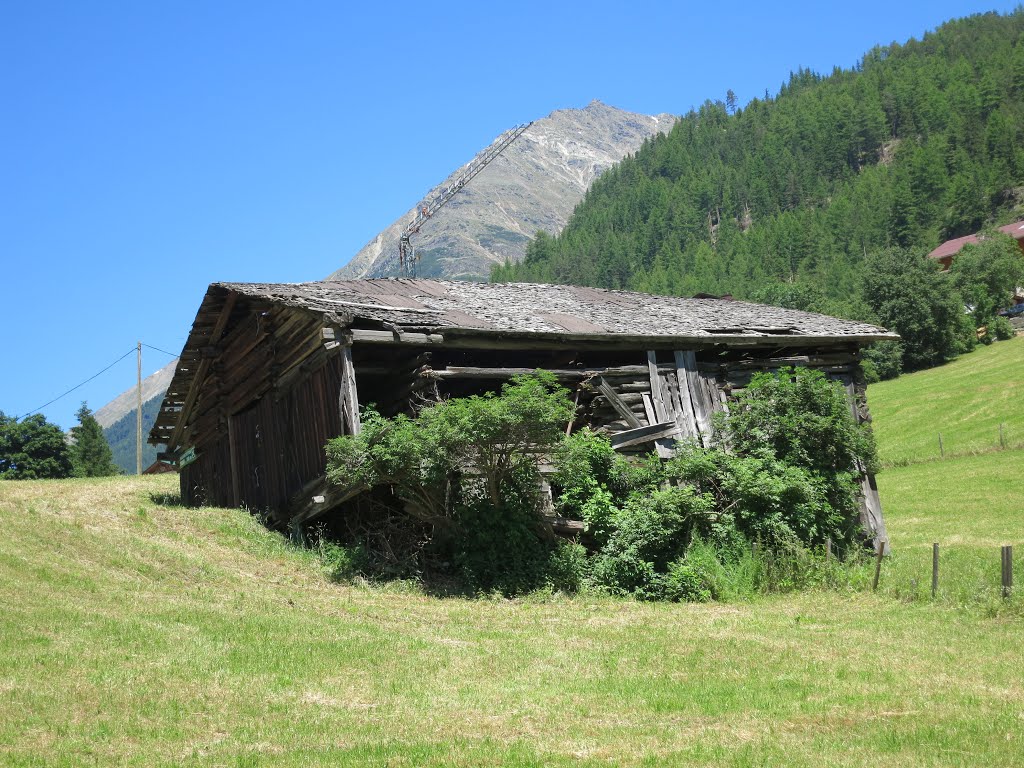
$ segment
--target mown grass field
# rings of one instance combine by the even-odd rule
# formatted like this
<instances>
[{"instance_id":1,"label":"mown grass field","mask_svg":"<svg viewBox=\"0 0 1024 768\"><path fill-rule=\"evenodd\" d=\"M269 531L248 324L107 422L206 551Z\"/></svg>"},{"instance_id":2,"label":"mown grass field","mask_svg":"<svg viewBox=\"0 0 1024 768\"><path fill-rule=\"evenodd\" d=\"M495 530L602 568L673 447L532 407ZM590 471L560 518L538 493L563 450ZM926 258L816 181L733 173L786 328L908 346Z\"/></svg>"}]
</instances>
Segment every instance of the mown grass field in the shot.
<instances>
[{"instance_id":1,"label":"mown grass field","mask_svg":"<svg viewBox=\"0 0 1024 768\"><path fill-rule=\"evenodd\" d=\"M854 568L850 588L760 598L735 604L657 605L590 597L507 600L436 599L405 588L332 585L311 552L295 549L239 510L186 509L157 502L175 489L175 477L0 483L0 765L274 766L483 766L732 765L859 766L1020 765L1024 751L1024 599L1018 594L1006 602L998 597L999 543L1018 544L1017 581L1024 579L1020 477L1024 451L1016 450L888 469L879 478L894 554L884 567L879 594L866 589L870 565ZM943 582L937 602L927 594L932 540L943 544ZM879 429L883 452L894 433ZM914 376L896 383L918 387Z\"/></svg>"},{"instance_id":2,"label":"mown grass field","mask_svg":"<svg viewBox=\"0 0 1024 768\"><path fill-rule=\"evenodd\" d=\"M941 432L945 456L960 456L992 451L1000 446L999 425L1004 423L1003 438L1008 447L1024 448L1024 334L1013 339L982 347L943 366L869 386L868 397L882 461L887 464L901 464L940 459L939 436Z\"/></svg>"}]
</instances>

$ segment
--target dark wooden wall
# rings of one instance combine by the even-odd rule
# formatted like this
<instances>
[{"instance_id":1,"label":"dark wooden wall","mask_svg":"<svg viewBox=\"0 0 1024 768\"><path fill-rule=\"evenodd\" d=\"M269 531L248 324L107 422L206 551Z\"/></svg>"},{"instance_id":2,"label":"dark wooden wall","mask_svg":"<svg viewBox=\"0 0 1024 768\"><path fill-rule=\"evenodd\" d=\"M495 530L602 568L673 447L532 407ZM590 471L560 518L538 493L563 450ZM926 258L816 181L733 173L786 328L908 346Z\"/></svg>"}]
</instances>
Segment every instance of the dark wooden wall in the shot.
<instances>
[{"instance_id":1,"label":"dark wooden wall","mask_svg":"<svg viewBox=\"0 0 1024 768\"><path fill-rule=\"evenodd\" d=\"M192 505L242 506L283 523L280 514L293 496L324 473L326 465L324 446L329 439L342 433L339 403L342 364L339 350L326 348L321 337L322 321L299 311L267 311L256 306L241 314L226 335L211 377L205 382L189 432L189 445L196 449L197 459L180 470L182 502Z\"/></svg>"}]
</instances>

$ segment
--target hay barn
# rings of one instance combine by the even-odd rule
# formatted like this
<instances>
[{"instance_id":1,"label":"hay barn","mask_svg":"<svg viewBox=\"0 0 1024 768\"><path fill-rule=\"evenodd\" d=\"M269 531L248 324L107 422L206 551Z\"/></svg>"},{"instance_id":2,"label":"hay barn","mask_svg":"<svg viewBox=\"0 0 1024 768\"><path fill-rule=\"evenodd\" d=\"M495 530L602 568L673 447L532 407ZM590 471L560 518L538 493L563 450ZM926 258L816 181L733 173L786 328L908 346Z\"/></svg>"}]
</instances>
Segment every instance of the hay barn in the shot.
<instances>
[{"instance_id":1,"label":"hay barn","mask_svg":"<svg viewBox=\"0 0 1024 768\"><path fill-rule=\"evenodd\" d=\"M273 525L297 527L344 512L349 500L326 484L324 444L332 437L360 430L359 407L372 404L384 415L413 412L420 403L496 389L511 376L541 368L551 370L574 393L578 406L575 428L585 424L608 433L617 450L672 452L675 439L708 440L714 412L724 410L755 372L796 365L818 368L845 386L853 415L861 421L870 419L859 360L862 347L876 340L898 338L881 328L821 315L718 298L675 298L571 286L450 282L408 278L290 284L212 283L204 297L149 440L168 447L162 457L178 465L183 503L246 507L264 514ZM862 523L871 537L884 540L884 522L873 477L863 476Z\"/></svg>"}]
</instances>

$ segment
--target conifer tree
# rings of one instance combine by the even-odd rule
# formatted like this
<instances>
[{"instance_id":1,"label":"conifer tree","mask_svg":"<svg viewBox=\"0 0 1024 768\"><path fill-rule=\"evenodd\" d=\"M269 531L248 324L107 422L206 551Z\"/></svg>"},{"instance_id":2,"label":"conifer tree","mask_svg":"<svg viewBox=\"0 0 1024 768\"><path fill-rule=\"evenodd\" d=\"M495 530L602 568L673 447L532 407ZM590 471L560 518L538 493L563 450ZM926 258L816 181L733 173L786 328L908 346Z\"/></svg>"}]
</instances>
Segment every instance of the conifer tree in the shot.
<instances>
[{"instance_id":1,"label":"conifer tree","mask_svg":"<svg viewBox=\"0 0 1024 768\"><path fill-rule=\"evenodd\" d=\"M73 467L73 477L99 477L119 474L120 470L113 462L112 452L100 426L84 401L76 414L79 424L71 429L72 436L74 443L71 449L71 456Z\"/></svg>"}]
</instances>

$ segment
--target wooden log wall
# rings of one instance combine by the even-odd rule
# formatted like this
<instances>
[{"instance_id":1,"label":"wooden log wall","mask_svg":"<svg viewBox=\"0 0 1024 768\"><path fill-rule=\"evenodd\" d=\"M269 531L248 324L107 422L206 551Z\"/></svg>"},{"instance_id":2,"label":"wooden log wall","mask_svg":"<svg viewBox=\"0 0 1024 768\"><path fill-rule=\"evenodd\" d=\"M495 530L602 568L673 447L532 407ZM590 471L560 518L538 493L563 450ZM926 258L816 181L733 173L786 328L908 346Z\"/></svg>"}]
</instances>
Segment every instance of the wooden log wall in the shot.
<instances>
[{"instance_id":1,"label":"wooden log wall","mask_svg":"<svg viewBox=\"0 0 1024 768\"><path fill-rule=\"evenodd\" d=\"M286 307L263 308L257 305L248 308L225 334L184 433L183 447L195 447L197 459L181 469L182 498L186 503L240 506L274 515L285 509L290 498L326 470L324 444L343 430L345 347L325 338L323 320L310 313Z\"/></svg>"}]
</instances>

